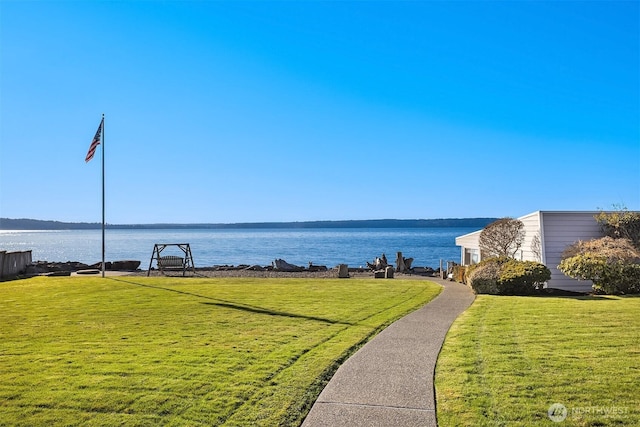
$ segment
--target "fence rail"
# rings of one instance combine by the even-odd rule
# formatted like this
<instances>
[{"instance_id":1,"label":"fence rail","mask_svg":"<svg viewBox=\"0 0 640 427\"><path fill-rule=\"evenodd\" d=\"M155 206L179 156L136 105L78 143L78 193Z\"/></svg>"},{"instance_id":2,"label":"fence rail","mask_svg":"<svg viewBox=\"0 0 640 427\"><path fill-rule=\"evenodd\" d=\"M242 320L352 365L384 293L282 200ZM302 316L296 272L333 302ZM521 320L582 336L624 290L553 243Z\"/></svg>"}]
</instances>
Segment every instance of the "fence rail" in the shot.
<instances>
[{"instance_id":1,"label":"fence rail","mask_svg":"<svg viewBox=\"0 0 640 427\"><path fill-rule=\"evenodd\" d=\"M32 263L32 252L30 249L29 251L13 252L0 251L0 279L10 278L17 276L19 272L24 270L28 265Z\"/></svg>"}]
</instances>

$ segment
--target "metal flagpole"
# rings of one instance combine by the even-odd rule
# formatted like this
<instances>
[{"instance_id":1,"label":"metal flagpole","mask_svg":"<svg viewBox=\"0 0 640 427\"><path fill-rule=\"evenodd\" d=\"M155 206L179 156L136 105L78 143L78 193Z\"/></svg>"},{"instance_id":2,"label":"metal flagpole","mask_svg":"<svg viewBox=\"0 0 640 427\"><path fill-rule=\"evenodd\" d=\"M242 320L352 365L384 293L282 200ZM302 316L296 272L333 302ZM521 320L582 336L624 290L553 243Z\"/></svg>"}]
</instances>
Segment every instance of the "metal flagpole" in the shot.
<instances>
[{"instance_id":1,"label":"metal flagpole","mask_svg":"<svg viewBox=\"0 0 640 427\"><path fill-rule=\"evenodd\" d=\"M102 115L102 133L101 131L102 139L102 197L102 269L102 277L105 278L105 149L104 145L105 139L104 112Z\"/></svg>"}]
</instances>

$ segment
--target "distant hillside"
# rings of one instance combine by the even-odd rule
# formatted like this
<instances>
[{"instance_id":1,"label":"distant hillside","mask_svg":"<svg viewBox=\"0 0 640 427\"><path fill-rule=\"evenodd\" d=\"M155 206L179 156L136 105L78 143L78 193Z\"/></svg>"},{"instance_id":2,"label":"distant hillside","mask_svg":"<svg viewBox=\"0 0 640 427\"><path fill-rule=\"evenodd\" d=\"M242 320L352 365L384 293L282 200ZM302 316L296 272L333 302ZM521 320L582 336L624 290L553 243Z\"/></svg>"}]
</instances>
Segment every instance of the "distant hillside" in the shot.
<instances>
[{"instance_id":1,"label":"distant hillside","mask_svg":"<svg viewBox=\"0 0 640 427\"><path fill-rule=\"evenodd\" d=\"M0 218L0 230L54 230L77 229L101 229L101 223L74 223L54 221L29 219L18 219Z\"/></svg>"},{"instance_id":2,"label":"distant hillside","mask_svg":"<svg viewBox=\"0 0 640 427\"><path fill-rule=\"evenodd\" d=\"M323 221L288 222L231 223L227 224L214 223L182 224L165 223L159 224L108 224L107 229L254 229L277 228L418 228L441 227L471 227L480 229L492 222L497 218L450 218L448 219L425 219L403 220L395 219L361 220ZM101 229L101 223L68 222L28 219L18 219L0 218L0 230L60 230L83 229Z\"/></svg>"}]
</instances>

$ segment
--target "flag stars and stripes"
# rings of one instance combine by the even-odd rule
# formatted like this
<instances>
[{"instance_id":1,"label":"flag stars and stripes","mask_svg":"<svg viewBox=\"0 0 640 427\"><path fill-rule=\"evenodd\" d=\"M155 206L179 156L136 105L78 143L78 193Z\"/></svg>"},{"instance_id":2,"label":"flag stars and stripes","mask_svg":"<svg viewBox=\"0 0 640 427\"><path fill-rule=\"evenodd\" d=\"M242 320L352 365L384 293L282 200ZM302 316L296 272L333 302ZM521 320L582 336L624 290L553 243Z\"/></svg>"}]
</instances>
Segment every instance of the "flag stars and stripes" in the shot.
<instances>
[{"instance_id":1,"label":"flag stars and stripes","mask_svg":"<svg viewBox=\"0 0 640 427\"><path fill-rule=\"evenodd\" d=\"M104 119L102 119L101 122L93 139L90 146L85 159L85 162L89 162L94 156L96 150L101 141L101 135L103 127Z\"/></svg>"}]
</instances>

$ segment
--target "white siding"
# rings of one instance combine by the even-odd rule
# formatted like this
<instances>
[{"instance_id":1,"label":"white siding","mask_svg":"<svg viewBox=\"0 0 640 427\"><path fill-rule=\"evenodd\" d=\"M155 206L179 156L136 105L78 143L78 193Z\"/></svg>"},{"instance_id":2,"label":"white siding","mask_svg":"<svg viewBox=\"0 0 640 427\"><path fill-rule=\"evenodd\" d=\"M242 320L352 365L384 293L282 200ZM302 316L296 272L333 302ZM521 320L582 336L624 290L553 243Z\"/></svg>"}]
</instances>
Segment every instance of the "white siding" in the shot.
<instances>
[{"instance_id":1,"label":"white siding","mask_svg":"<svg viewBox=\"0 0 640 427\"><path fill-rule=\"evenodd\" d=\"M478 230L480 231L473 232L462 236L456 237L455 241L456 245L474 249L479 249L479 237L482 230Z\"/></svg>"},{"instance_id":2,"label":"white siding","mask_svg":"<svg viewBox=\"0 0 640 427\"><path fill-rule=\"evenodd\" d=\"M541 229L540 218L541 214L540 211L518 218L524 225L525 237L523 244L520 251L515 257L517 260L542 262L542 257L535 254L532 246L534 241L535 236L541 237Z\"/></svg>"},{"instance_id":3,"label":"white siding","mask_svg":"<svg viewBox=\"0 0 640 427\"><path fill-rule=\"evenodd\" d=\"M590 291L592 285L592 281L580 281L570 278L559 271L557 267L561 260L562 253L567 246L579 240L587 240L602 237L602 232L594 217L598 212L542 212L542 222L544 249L544 257L543 262L550 270L552 275L547 287L577 291Z\"/></svg>"},{"instance_id":4,"label":"white siding","mask_svg":"<svg viewBox=\"0 0 640 427\"><path fill-rule=\"evenodd\" d=\"M478 231L457 237L456 237L455 241L456 245L461 247L461 258L460 265L469 265L469 262L466 262L465 257L465 250L469 249L470 250L479 252L479 237L482 230L478 230Z\"/></svg>"},{"instance_id":5,"label":"white siding","mask_svg":"<svg viewBox=\"0 0 640 427\"><path fill-rule=\"evenodd\" d=\"M536 261L545 264L551 271L551 279L546 286L553 288L577 291L590 291L592 287L591 281L579 281L566 276L557 269L562 253L567 246L579 240L587 240L602 237L601 230L594 217L599 212L573 212L551 211L538 211L518 218L525 225L525 241L516 259ZM482 230L456 237L456 245L461 246L461 261L464 266L464 260L465 249L479 249L479 237ZM537 257L532 248L533 238L539 233L541 244L541 260Z\"/></svg>"},{"instance_id":6,"label":"white siding","mask_svg":"<svg viewBox=\"0 0 640 427\"><path fill-rule=\"evenodd\" d=\"M517 219L523 222L525 229L525 239L521 248L514 258L521 260L530 260L540 262L542 261L536 257L532 249L532 245L534 236L540 233L540 212L536 212ZM464 257L465 249L470 249L479 251L479 239L482 229L456 238L455 242L457 246L461 246L461 264L466 265Z\"/></svg>"}]
</instances>

